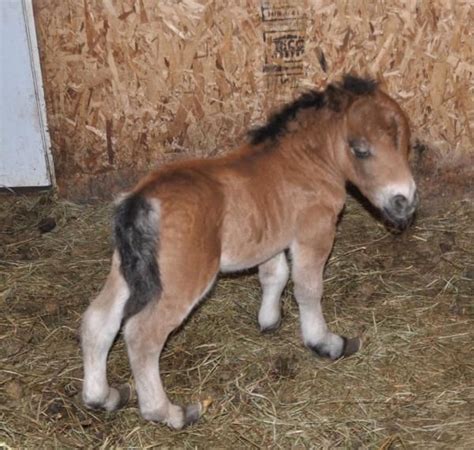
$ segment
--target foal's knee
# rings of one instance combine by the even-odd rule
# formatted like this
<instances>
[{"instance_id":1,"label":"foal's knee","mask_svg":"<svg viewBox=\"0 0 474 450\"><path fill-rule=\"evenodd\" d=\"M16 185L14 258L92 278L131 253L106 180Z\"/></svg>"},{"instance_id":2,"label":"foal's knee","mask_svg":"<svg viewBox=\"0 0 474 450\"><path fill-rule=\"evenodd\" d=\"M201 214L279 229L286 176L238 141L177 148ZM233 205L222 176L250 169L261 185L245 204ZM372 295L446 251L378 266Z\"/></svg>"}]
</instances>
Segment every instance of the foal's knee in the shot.
<instances>
[{"instance_id":1,"label":"foal's knee","mask_svg":"<svg viewBox=\"0 0 474 450\"><path fill-rule=\"evenodd\" d=\"M154 321L154 316L156 312L154 308L147 308L128 319L123 329L123 334L129 353L130 357L142 354L158 354L161 350L165 342L170 331L168 326L159 321Z\"/></svg>"},{"instance_id":2,"label":"foal's knee","mask_svg":"<svg viewBox=\"0 0 474 450\"><path fill-rule=\"evenodd\" d=\"M87 309L82 318L81 329L81 342L83 347L92 346L98 347L99 342L105 341L105 343L114 338L117 332L117 328L115 323L110 323L110 314L101 308L93 304L91 304Z\"/></svg>"},{"instance_id":3,"label":"foal's knee","mask_svg":"<svg viewBox=\"0 0 474 450\"><path fill-rule=\"evenodd\" d=\"M259 279L263 287L270 286L284 287L288 281L289 275L289 269L288 264L285 257L284 253L277 256L272 260L271 260L266 263L259 266Z\"/></svg>"}]
</instances>

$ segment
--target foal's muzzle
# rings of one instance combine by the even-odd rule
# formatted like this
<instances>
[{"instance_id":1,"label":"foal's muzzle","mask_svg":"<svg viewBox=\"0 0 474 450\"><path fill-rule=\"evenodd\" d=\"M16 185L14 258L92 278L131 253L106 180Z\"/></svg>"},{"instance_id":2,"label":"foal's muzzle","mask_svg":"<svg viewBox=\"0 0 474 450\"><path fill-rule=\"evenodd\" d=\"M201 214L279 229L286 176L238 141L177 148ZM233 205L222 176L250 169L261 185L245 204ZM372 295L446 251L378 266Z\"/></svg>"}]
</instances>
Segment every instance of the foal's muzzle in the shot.
<instances>
[{"instance_id":1,"label":"foal's muzzle","mask_svg":"<svg viewBox=\"0 0 474 450\"><path fill-rule=\"evenodd\" d=\"M411 201L405 196L401 194L397 194L391 197L386 205L383 209L384 217L395 227L400 230L404 230L412 223L414 215L419 199L418 193L416 191Z\"/></svg>"}]
</instances>

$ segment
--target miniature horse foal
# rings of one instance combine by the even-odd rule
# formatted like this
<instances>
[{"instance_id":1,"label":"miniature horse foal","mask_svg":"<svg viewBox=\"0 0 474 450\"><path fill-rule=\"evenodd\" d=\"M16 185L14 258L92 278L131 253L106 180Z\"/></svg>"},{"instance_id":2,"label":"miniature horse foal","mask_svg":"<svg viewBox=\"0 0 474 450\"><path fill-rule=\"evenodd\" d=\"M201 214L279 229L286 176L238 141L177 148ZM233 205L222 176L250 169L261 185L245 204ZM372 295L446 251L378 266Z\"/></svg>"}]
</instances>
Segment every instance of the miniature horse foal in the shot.
<instances>
[{"instance_id":1,"label":"miniature horse foal","mask_svg":"<svg viewBox=\"0 0 474 450\"><path fill-rule=\"evenodd\" d=\"M201 403L182 407L170 402L163 388L159 372L159 356L169 334L180 325L213 284L219 271L237 271L258 265L263 294L258 320L261 331L275 329L280 323L280 297L290 275L284 250L290 249L295 297L299 307L303 343L318 355L335 359L355 353L361 345L358 338L348 339L333 333L328 329L322 313L323 268L332 248L337 219L344 205L346 182L351 182L396 226L403 229L410 223L417 203L416 187L408 164L409 130L407 118L394 100L380 90L374 81L346 75L341 83L328 86L324 92L312 91L303 95L270 118L266 125L252 132L250 142L236 151L221 158L181 162L164 166L143 179L134 190L119 202L114 217L115 249L110 273L102 290L86 311L82 326L82 343L85 372L82 398L88 407L115 410L126 403L130 394L129 386L117 389L109 386L106 377L106 363L109 350L122 323L142 416L148 420L165 423L176 430L197 420L204 410Z\"/></svg>"}]
</instances>

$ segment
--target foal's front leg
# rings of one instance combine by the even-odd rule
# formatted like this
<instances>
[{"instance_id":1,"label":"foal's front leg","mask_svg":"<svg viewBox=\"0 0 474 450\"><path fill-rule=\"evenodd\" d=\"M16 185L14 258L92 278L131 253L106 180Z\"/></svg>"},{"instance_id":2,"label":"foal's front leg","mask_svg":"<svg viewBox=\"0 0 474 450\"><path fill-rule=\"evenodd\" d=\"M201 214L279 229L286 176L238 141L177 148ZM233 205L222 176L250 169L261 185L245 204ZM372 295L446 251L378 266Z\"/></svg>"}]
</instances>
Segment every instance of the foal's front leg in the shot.
<instances>
[{"instance_id":1,"label":"foal's front leg","mask_svg":"<svg viewBox=\"0 0 474 450\"><path fill-rule=\"evenodd\" d=\"M334 232L330 233L325 233L316 241L312 239L300 239L291 246L293 261L293 270L294 292L300 311L300 319L303 338L305 345L319 355L335 359L355 353L360 347L360 340L356 338L348 339L333 333L329 330L322 313L321 300L323 289L323 269L332 247Z\"/></svg>"}]
</instances>

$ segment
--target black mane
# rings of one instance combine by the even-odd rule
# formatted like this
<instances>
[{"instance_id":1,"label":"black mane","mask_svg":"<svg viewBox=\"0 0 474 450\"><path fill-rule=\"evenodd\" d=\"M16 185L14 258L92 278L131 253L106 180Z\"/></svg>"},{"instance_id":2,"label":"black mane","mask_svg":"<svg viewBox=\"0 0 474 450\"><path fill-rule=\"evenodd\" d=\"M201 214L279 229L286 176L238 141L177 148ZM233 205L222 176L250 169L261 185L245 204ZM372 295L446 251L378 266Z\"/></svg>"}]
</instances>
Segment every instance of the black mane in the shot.
<instances>
[{"instance_id":1,"label":"black mane","mask_svg":"<svg viewBox=\"0 0 474 450\"><path fill-rule=\"evenodd\" d=\"M370 78L360 78L356 76L350 75L346 74L348 75L344 75L341 87L345 90L355 95L369 95L374 93L377 87L377 83L374 79Z\"/></svg>"},{"instance_id":2,"label":"black mane","mask_svg":"<svg viewBox=\"0 0 474 450\"><path fill-rule=\"evenodd\" d=\"M262 143L268 139L274 140L284 134L287 130L288 123L294 119L300 110L312 108L317 110L329 105L333 109L338 110L339 101L334 96L335 92L345 91L357 96L373 94L377 87L377 82L369 78L361 78L351 75L345 75L341 83L334 85L330 84L325 91L320 91L312 90L304 93L292 102L286 105L279 111L271 115L267 123L250 131L249 134L251 144L256 145Z\"/></svg>"}]
</instances>

